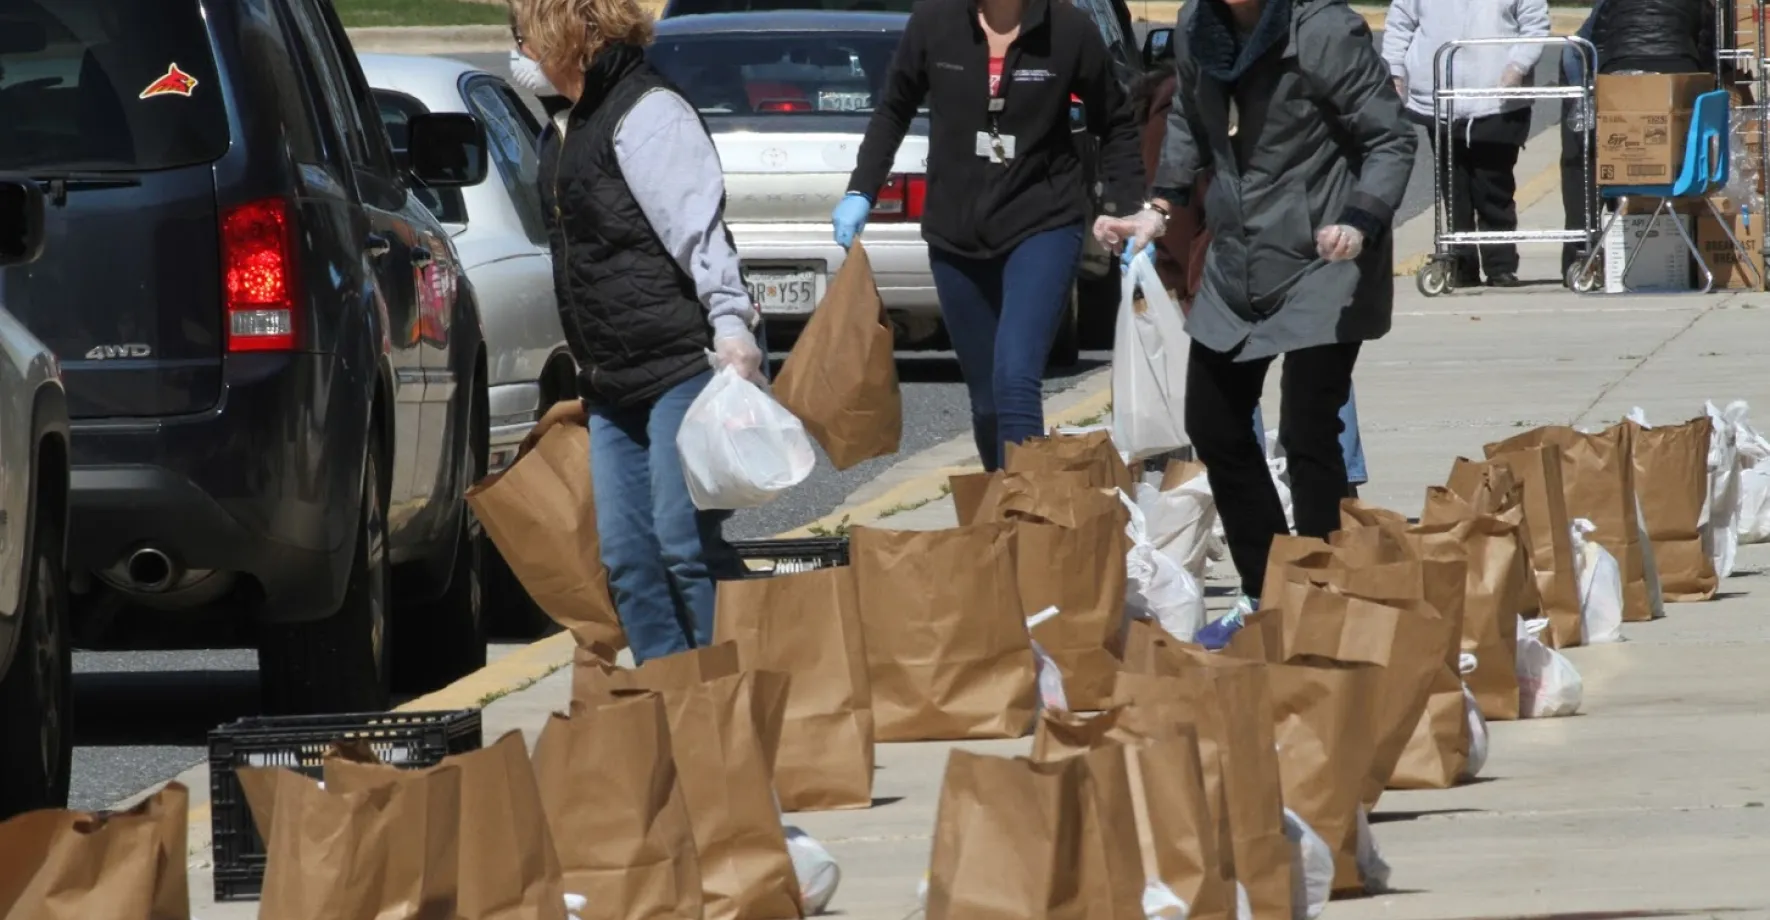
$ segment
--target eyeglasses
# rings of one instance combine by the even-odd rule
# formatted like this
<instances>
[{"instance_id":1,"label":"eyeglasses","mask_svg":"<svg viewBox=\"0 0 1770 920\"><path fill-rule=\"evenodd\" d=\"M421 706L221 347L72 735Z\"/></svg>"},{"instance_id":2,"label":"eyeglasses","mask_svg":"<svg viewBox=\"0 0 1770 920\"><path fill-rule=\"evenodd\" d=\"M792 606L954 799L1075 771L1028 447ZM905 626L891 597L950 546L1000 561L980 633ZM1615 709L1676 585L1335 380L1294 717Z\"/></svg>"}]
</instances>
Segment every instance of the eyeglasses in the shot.
<instances>
[{"instance_id":1,"label":"eyeglasses","mask_svg":"<svg viewBox=\"0 0 1770 920\"><path fill-rule=\"evenodd\" d=\"M517 23L514 11L512 11L510 17L510 28L513 39L518 48L522 48L525 44L525 38L521 32Z\"/></svg>"}]
</instances>

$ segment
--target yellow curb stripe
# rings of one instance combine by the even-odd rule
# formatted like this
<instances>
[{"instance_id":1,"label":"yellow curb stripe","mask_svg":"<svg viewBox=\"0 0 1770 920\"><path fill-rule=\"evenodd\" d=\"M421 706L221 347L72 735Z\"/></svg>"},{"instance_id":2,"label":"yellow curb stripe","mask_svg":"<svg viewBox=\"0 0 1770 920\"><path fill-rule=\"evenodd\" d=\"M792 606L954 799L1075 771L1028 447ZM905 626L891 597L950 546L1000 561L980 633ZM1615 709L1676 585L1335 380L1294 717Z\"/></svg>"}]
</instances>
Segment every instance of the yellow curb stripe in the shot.
<instances>
[{"instance_id":1,"label":"yellow curb stripe","mask_svg":"<svg viewBox=\"0 0 1770 920\"><path fill-rule=\"evenodd\" d=\"M1514 196L1516 211L1520 213L1560 187L1559 165L1558 161L1545 167L1519 187ZM1419 272L1427 263L1435 251L1430 249L1395 261L1393 272L1396 277L1411 276ZM1422 216L1430 219L1431 211L1423 212Z\"/></svg>"}]
</instances>

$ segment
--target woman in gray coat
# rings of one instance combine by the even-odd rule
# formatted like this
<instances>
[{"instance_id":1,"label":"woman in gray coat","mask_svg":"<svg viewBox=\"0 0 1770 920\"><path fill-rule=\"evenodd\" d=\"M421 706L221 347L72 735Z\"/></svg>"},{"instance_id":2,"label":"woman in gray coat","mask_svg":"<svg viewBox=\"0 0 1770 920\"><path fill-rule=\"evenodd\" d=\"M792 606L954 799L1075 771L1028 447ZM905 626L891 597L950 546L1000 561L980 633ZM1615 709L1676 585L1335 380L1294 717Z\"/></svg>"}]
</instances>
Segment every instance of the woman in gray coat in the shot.
<instances>
[{"instance_id":1,"label":"woman in gray coat","mask_svg":"<svg viewBox=\"0 0 1770 920\"><path fill-rule=\"evenodd\" d=\"M1343 0L1197 0L1183 7L1175 40L1178 86L1151 202L1158 213L1186 200L1201 170L1215 170L1203 206L1212 235L1202 283L1186 325L1192 340L1184 422L1216 496L1232 557L1243 580L1244 610L1256 605L1272 538L1287 531L1285 515L1249 420L1258 404L1269 365L1284 355L1279 436L1288 458L1297 531L1322 538L1338 528L1340 501L1349 488L1340 442L1340 417L1361 343L1384 335L1390 327L1393 290L1390 227L1413 167L1416 139L1367 25ZM1160 228L1140 214L1109 228L1138 249Z\"/></svg>"}]
</instances>

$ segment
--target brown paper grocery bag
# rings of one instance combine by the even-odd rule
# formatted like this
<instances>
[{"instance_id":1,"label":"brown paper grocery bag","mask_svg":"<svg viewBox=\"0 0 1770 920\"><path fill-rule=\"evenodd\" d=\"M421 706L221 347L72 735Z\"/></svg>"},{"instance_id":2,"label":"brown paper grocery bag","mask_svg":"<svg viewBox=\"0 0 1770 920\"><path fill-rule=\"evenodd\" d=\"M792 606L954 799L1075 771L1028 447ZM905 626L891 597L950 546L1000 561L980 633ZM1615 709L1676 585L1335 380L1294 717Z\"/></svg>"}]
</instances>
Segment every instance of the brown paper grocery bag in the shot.
<instances>
[{"instance_id":1,"label":"brown paper grocery bag","mask_svg":"<svg viewBox=\"0 0 1770 920\"><path fill-rule=\"evenodd\" d=\"M460 770L450 767L400 773L394 780L351 792L334 791L303 775L281 768L246 768L237 773L268 852L259 914L267 920L335 920L342 917L405 917L447 920L456 917L459 885Z\"/></svg>"},{"instance_id":2,"label":"brown paper grocery bag","mask_svg":"<svg viewBox=\"0 0 1770 920\"><path fill-rule=\"evenodd\" d=\"M820 443L837 470L845 470L865 460L897 453L903 429L902 404L893 348L894 340L864 247L856 240L785 361L771 388L777 400L804 423L807 431Z\"/></svg>"},{"instance_id":3,"label":"brown paper grocery bag","mask_svg":"<svg viewBox=\"0 0 1770 920\"><path fill-rule=\"evenodd\" d=\"M1460 678L1453 672L1441 668L1436 674L1425 712L1421 716L1389 780L1388 789L1443 789L1457 785L1467 767L1471 742Z\"/></svg>"},{"instance_id":4,"label":"brown paper grocery bag","mask_svg":"<svg viewBox=\"0 0 1770 920\"><path fill-rule=\"evenodd\" d=\"M937 811L925 914L929 920L1058 920L1062 917L1141 920L1142 871L1122 748L1115 745L1052 763L994 757L957 749L950 753Z\"/></svg>"},{"instance_id":5,"label":"brown paper grocery bag","mask_svg":"<svg viewBox=\"0 0 1770 920\"><path fill-rule=\"evenodd\" d=\"M1188 667L1178 676L1121 673L1115 699L1139 708L1155 707L1167 718L1193 725L1198 736L1207 800L1226 830L1218 850L1235 879L1246 890L1255 918L1281 920L1292 916L1292 848L1284 833L1280 772L1271 716L1273 704L1265 665L1226 657L1181 645L1172 650Z\"/></svg>"},{"instance_id":6,"label":"brown paper grocery bag","mask_svg":"<svg viewBox=\"0 0 1770 920\"><path fill-rule=\"evenodd\" d=\"M1530 554L1541 614L1550 620L1550 634L1555 647L1564 648L1585 644L1576 564L1573 555L1570 525L1562 476L1562 452L1557 444L1543 444L1536 447L1494 455L1489 462L1505 465L1523 486L1524 538ZM1457 481L1449 486L1457 492Z\"/></svg>"},{"instance_id":7,"label":"brown paper grocery bag","mask_svg":"<svg viewBox=\"0 0 1770 920\"><path fill-rule=\"evenodd\" d=\"M623 691L576 704L573 716L552 715L543 728L534 750L534 765L542 800L563 869L565 891L584 896L588 903L579 920L700 920L704 913L701 874L688 807L679 774L662 697L650 691Z\"/></svg>"},{"instance_id":8,"label":"brown paper grocery bag","mask_svg":"<svg viewBox=\"0 0 1770 920\"><path fill-rule=\"evenodd\" d=\"M1480 514L1446 488L1430 488L1423 516L1425 524L1457 527L1467 552L1467 576L1462 625L1462 651L1475 654L1479 665L1466 679L1486 719L1511 720L1519 718L1518 684L1516 674L1517 621L1525 611L1527 590L1533 580L1520 535L1521 517L1515 510L1502 517Z\"/></svg>"},{"instance_id":9,"label":"brown paper grocery bag","mask_svg":"<svg viewBox=\"0 0 1770 920\"><path fill-rule=\"evenodd\" d=\"M1379 701L1381 668L1315 659L1308 664L1294 663L1267 665L1271 694L1273 727L1285 804L1315 830L1334 853L1335 870L1332 891L1362 891L1363 883L1356 861L1356 821L1362 807L1361 796L1375 749L1377 720L1372 716Z\"/></svg>"},{"instance_id":10,"label":"brown paper grocery bag","mask_svg":"<svg viewBox=\"0 0 1770 920\"><path fill-rule=\"evenodd\" d=\"M991 482L999 473L976 472L950 476L948 482L958 525L962 527L971 525L976 522L986 494Z\"/></svg>"},{"instance_id":11,"label":"brown paper grocery bag","mask_svg":"<svg viewBox=\"0 0 1770 920\"><path fill-rule=\"evenodd\" d=\"M787 700L773 776L782 809L789 812L871 807L874 769L874 734L870 684L854 574L847 566L795 574L723 583L718 592L714 639L735 644L743 668L789 675Z\"/></svg>"},{"instance_id":12,"label":"brown paper grocery bag","mask_svg":"<svg viewBox=\"0 0 1770 920\"><path fill-rule=\"evenodd\" d=\"M1013 523L1016 579L1022 606L1033 612L1056 606L1061 613L1035 627L1032 636L1060 668L1070 708L1083 711L1101 709L1110 702L1124 642L1128 511L1112 492L1088 487L1080 474L1010 474L999 476L979 513L979 521L1007 520Z\"/></svg>"},{"instance_id":13,"label":"brown paper grocery bag","mask_svg":"<svg viewBox=\"0 0 1770 920\"><path fill-rule=\"evenodd\" d=\"M1568 517L1589 519L1596 527L1593 537L1616 558L1623 578L1624 620L1629 623L1653 619L1656 607L1648 591L1645 551L1637 512L1632 432L1629 426L1621 423L1598 434L1588 434L1566 427L1544 427L1486 447L1488 457L1551 443L1562 449L1562 476Z\"/></svg>"},{"instance_id":14,"label":"brown paper grocery bag","mask_svg":"<svg viewBox=\"0 0 1770 920\"><path fill-rule=\"evenodd\" d=\"M598 692L609 693L619 689L653 690L663 697L673 749L698 853L707 920L779 920L800 915L799 890L787 849L773 790L773 770L782 732L789 680L786 675L765 671L722 672L738 652L734 642L656 659L635 670L622 670L598 676Z\"/></svg>"},{"instance_id":15,"label":"brown paper grocery bag","mask_svg":"<svg viewBox=\"0 0 1770 920\"><path fill-rule=\"evenodd\" d=\"M1028 729L1037 706L1035 667L1025 620L1029 613L1019 596L1013 546L1013 523L992 523L941 531L891 531L862 527L852 532L850 554L857 581L873 702L876 737L881 742L1021 737Z\"/></svg>"},{"instance_id":16,"label":"brown paper grocery bag","mask_svg":"<svg viewBox=\"0 0 1770 920\"><path fill-rule=\"evenodd\" d=\"M502 472L488 477L468 490L466 500L514 574L538 606L573 634L581 646L598 642L618 650L627 644L610 592L607 572L601 560L591 479L588 432L584 426L561 423L544 434L534 448Z\"/></svg>"},{"instance_id":17,"label":"brown paper grocery bag","mask_svg":"<svg viewBox=\"0 0 1770 920\"><path fill-rule=\"evenodd\" d=\"M1003 470L1010 473L1085 472L1090 485L1097 488L1110 488L1132 493L1134 489L1134 476L1112 443L1110 433L1102 430L1080 435L1058 435L1029 439L1019 444L1007 443Z\"/></svg>"},{"instance_id":18,"label":"brown paper grocery bag","mask_svg":"<svg viewBox=\"0 0 1770 920\"><path fill-rule=\"evenodd\" d=\"M1703 547L1701 524L1709 483L1707 463L1712 422L1706 415L1675 426L1644 427L1630 420L1635 484L1643 524L1651 545L1662 596L1668 601L1687 602L1712 600L1719 584L1711 556Z\"/></svg>"},{"instance_id":19,"label":"brown paper grocery bag","mask_svg":"<svg viewBox=\"0 0 1770 920\"><path fill-rule=\"evenodd\" d=\"M1107 745L1123 745L1145 877L1160 879L1189 905L1188 917L1194 920L1229 920L1235 908L1234 878L1219 849L1220 840L1228 840L1226 817L1220 819L1209 805L1196 727L1172 717L1163 720L1156 706L1121 705L1092 718L1046 711L1035 732L1033 761L1049 762L1077 756Z\"/></svg>"},{"instance_id":20,"label":"brown paper grocery bag","mask_svg":"<svg viewBox=\"0 0 1770 920\"><path fill-rule=\"evenodd\" d=\"M459 885L456 917L460 920L565 920L561 867L522 732L513 729L488 748L450 756L428 771L459 770ZM408 781L415 773L381 763L366 745L351 744L338 746L323 762L326 790L344 794Z\"/></svg>"},{"instance_id":21,"label":"brown paper grocery bag","mask_svg":"<svg viewBox=\"0 0 1770 920\"><path fill-rule=\"evenodd\" d=\"M90 813L55 809L29 812L0 823L0 920L91 920L95 918L129 918L133 920L189 920L190 910L186 867L188 790L174 781L127 811Z\"/></svg>"}]
</instances>

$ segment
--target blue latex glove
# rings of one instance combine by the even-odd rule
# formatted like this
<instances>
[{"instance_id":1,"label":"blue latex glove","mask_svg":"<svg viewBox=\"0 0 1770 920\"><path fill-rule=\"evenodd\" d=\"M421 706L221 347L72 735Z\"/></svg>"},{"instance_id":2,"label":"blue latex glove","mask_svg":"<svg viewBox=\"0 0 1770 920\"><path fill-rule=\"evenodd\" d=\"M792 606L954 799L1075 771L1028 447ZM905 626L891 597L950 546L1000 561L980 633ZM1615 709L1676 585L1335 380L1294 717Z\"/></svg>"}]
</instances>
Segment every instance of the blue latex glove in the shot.
<instances>
[{"instance_id":1,"label":"blue latex glove","mask_svg":"<svg viewBox=\"0 0 1770 920\"><path fill-rule=\"evenodd\" d=\"M1138 253L1128 242L1124 247L1121 256L1121 266L1128 271L1133 260ZM1152 260L1154 259L1154 243L1146 244L1142 251Z\"/></svg>"},{"instance_id":2,"label":"blue latex glove","mask_svg":"<svg viewBox=\"0 0 1770 920\"><path fill-rule=\"evenodd\" d=\"M866 196L856 192L848 192L832 212L835 241L845 249L850 247L855 237L863 230L872 207L872 203Z\"/></svg>"},{"instance_id":3,"label":"blue latex glove","mask_svg":"<svg viewBox=\"0 0 1770 920\"><path fill-rule=\"evenodd\" d=\"M1209 651L1218 651L1227 646L1230 640L1245 624L1243 610L1237 609L1200 628L1194 636L1194 641Z\"/></svg>"}]
</instances>

